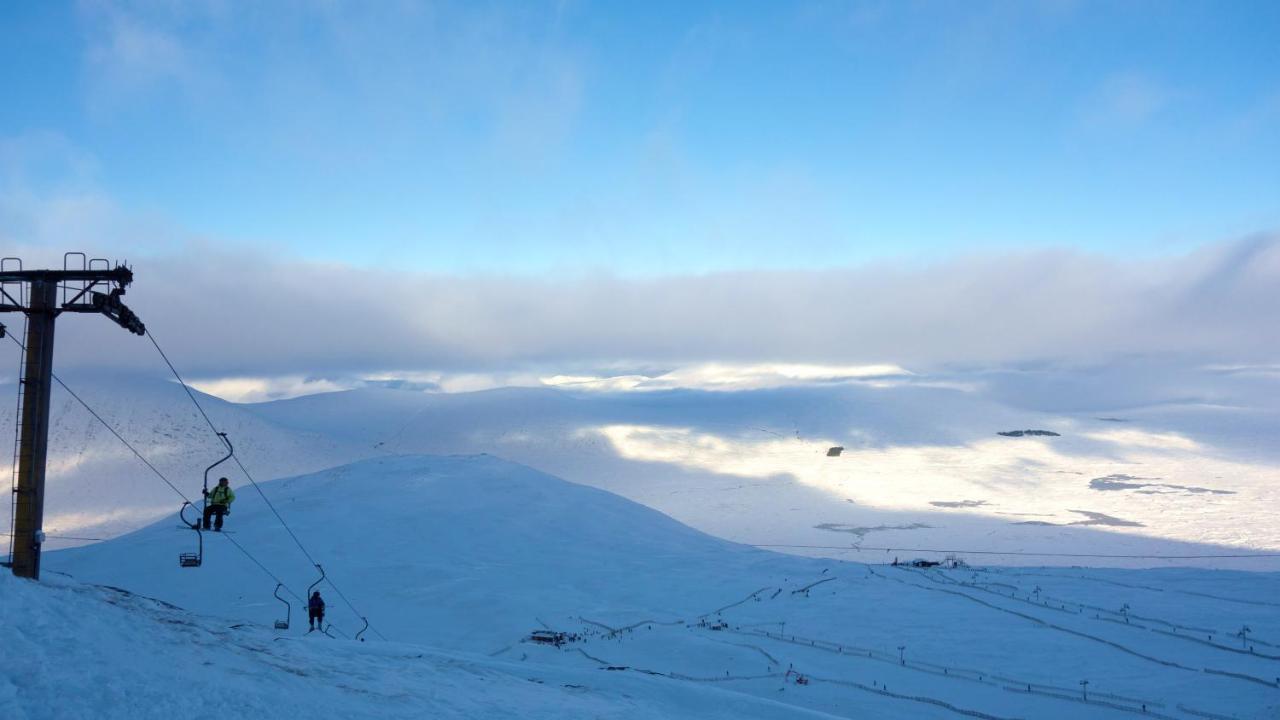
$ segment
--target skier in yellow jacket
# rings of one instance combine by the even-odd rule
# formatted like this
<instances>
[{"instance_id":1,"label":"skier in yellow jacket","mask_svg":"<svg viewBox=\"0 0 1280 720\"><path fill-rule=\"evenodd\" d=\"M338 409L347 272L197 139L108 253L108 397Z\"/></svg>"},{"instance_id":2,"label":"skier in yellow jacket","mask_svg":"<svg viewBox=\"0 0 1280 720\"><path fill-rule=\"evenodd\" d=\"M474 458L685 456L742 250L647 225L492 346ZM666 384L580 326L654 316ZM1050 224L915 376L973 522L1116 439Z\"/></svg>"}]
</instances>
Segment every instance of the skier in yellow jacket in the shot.
<instances>
[{"instance_id":1,"label":"skier in yellow jacket","mask_svg":"<svg viewBox=\"0 0 1280 720\"><path fill-rule=\"evenodd\" d=\"M203 493L207 501L203 517L203 529L210 529L211 516L216 516L213 526L214 531L222 531L224 515L229 514L230 506L235 498L235 493L230 487L227 477L222 477L215 488L211 491L205 490Z\"/></svg>"}]
</instances>

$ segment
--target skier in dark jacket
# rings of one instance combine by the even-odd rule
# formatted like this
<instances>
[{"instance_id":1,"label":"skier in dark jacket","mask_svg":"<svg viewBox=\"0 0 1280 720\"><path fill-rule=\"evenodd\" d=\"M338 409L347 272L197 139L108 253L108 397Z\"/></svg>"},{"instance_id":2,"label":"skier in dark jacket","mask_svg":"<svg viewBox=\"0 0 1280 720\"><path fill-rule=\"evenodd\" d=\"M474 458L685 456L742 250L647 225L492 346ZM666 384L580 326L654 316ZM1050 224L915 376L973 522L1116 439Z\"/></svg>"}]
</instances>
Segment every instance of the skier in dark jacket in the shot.
<instances>
[{"instance_id":1,"label":"skier in dark jacket","mask_svg":"<svg viewBox=\"0 0 1280 720\"><path fill-rule=\"evenodd\" d=\"M229 514L230 506L235 498L235 492L230 488L228 479L224 476L212 491L204 490L203 494L207 500L203 516L203 529L209 531L211 516L216 516L213 527L214 531L221 531L223 524L224 515Z\"/></svg>"},{"instance_id":2,"label":"skier in dark jacket","mask_svg":"<svg viewBox=\"0 0 1280 720\"><path fill-rule=\"evenodd\" d=\"M308 613L311 630L315 630L318 623L323 632L323 624L325 608L325 602L321 597L319 591L314 591L308 602Z\"/></svg>"}]
</instances>

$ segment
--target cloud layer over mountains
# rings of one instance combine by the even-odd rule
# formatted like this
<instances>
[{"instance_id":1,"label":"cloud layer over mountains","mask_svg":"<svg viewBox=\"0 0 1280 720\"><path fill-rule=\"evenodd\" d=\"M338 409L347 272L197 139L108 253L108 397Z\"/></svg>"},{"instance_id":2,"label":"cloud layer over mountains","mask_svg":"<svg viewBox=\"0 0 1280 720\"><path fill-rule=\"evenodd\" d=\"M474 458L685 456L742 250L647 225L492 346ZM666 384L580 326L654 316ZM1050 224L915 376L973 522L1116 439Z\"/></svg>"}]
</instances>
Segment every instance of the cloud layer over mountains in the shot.
<instances>
[{"instance_id":1,"label":"cloud layer over mountains","mask_svg":"<svg viewBox=\"0 0 1280 720\"><path fill-rule=\"evenodd\" d=\"M206 377L302 375L333 376L401 370L488 370L518 368L665 368L694 362L856 364L895 363L913 370L960 364L983 365L1050 361L1093 363L1137 356L1173 358L1202 364L1249 365L1274 363L1280 352L1274 320L1280 313L1280 236L1258 236L1173 257L1122 260L1068 251L952 258L924 266L886 263L839 270L730 272L666 277L446 275L344 267L209 250L134 259L136 279L126 298L188 374ZM59 367L108 366L150 369L155 361L106 320L86 318L60 323ZM26 253L28 267L60 263L41 248Z\"/></svg>"}]
</instances>

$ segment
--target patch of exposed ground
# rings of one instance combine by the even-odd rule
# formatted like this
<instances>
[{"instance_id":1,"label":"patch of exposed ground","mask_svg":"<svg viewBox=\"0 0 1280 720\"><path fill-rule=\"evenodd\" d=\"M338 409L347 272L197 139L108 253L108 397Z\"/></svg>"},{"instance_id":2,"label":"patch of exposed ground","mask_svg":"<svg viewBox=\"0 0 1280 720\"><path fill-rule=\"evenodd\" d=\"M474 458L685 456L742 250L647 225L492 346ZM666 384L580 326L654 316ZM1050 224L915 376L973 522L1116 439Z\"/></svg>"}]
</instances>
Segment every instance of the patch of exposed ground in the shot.
<instances>
[{"instance_id":1,"label":"patch of exposed ground","mask_svg":"<svg viewBox=\"0 0 1280 720\"><path fill-rule=\"evenodd\" d=\"M817 529L852 534L861 539L870 533L875 532L902 530L929 529L935 526L919 523L913 523L905 525L883 525L866 527L837 523L822 523L813 527Z\"/></svg>"},{"instance_id":2,"label":"patch of exposed ground","mask_svg":"<svg viewBox=\"0 0 1280 720\"><path fill-rule=\"evenodd\" d=\"M931 501L930 505L937 507L948 508L971 508L983 506L989 503L984 500L960 500L958 501Z\"/></svg>"},{"instance_id":3,"label":"patch of exposed ground","mask_svg":"<svg viewBox=\"0 0 1280 720\"><path fill-rule=\"evenodd\" d=\"M1094 511L1076 510L1069 511L1085 516L1084 520L1062 523L1058 523L1046 521L1024 521L1013 524L1022 525L1053 526L1101 526L1124 527L1146 527L1143 523L1126 520Z\"/></svg>"},{"instance_id":4,"label":"patch of exposed ground","mask_svg":"<svg viewBox=\"0 0 1280 720\"><path fill-rule=\"evenodd\" d=\"M1029 429L1025 430L1018 430L997 432L999 436L1011 437L1037 436L1054 437L1060 437L1059 433L1052 431L1036 429Z\"/></svg>"},{"instance_id":5,"label":"patch of exposed ground","mask_svg":"<svg viewBox=\"0 0 1280 720\"><path fill-rule=\"evenodd\" d=\"M1090 480L1090 488L1099 491L1117 491L1132 490L1140 494L1174 494L1178 493L1193 494L1214 494L1227 495L1236 494L1232 491L1164 483L1140 482L1134 481L1144 481L1157 480L1161 478L1146 478L1120 474L1114 474Z\"/></svg>"}]
</instances>

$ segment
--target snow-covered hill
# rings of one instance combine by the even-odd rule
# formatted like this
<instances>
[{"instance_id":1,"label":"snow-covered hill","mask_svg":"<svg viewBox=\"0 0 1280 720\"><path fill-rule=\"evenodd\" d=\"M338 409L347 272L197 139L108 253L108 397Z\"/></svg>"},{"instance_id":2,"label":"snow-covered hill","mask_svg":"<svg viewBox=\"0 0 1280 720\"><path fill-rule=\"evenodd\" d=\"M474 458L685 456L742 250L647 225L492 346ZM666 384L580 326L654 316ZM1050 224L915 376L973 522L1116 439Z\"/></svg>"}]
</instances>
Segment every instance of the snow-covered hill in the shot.
<instances>
[{"instance_id":1,"label":"snow-covered hill","mask_svg":"<svg viewBox=\"0 0 1280 720\"><path fill-rule=\"evenodd\" d=\"M109 538L178 511L181 501L71 396L55 384L52 397L46 496L45 529L53 548L79 544L62 536ZM192 498L199 493L205 468L225 454L179 385L168 381L111 374L68 374L63 380L174 483ZM233 439L237 454L256 477L267 479L323 469L367 455L363 446L334 435L320 435L278 426L241 406L200 394L201 402L215 423ZM16 387L11 383L0 387L0 438L13 439L16 413ZM0 509L5 533L9 526L8 503ZM244 481L225 465L217 471ZM13 447L5 446L6 468Z\"/></svg>"},{"instance_id":2,"label":"snow-covered hill","mask_svg":"<svg viewBox=\"0 0 1280 720\"><path fill-rule=\"evenodd\" d=\"M276 687L284 698L319 683L331 685L306 707L317 717L370 716L426 693L421 686L437 681L470 692L454 672L492 678L494 695L528 696L533 717L557 696L513 687L511 677L539 680L576 694L565 715L707 717L724 693L741 698L723 705L744 717L788 717L785 705L838 717L1006 718L1150 717L1276 717L1280 666L1280 576L1197 570L914 569L846 563L770 553L708 537L638 504L489 456L379 458L262 486L294 531L373 628L365 646L310 635L303 641L301 611L294 599L293 625L276 644L267 629L285 610L271 595L275 581L231 543L242 545L300 596L318 575L252 489L240 494L226 536L208 535L204 567L180 569L175 556L194 547L194 533L166 521L109 542L47 554L45 572L66 572L78 582L114 585L226 621L196 619L153 641L162 659L190 635L213 678L232 671L256 694ZM336 636L348 637L363 624L331 586L323 583ZM79 667L120 656L122 637L103 632L107 639L73 663ZM583 639L556 649L525 641L540 627L578 634ZM253 717L260 705L227 705L218 717ZM449 702L451 690L432 693L421 711L434 716L431 702ZM174 684L184 664L177 663L154 682ZM321 673L297 675L297 665L319 664ZM471 704L457 714L498 715ZM82 596L101 590L46 590ZM422 647L424 660L398 642ZM151 607L147 638L158 626Z\"/></svg>"}]
</instances>

